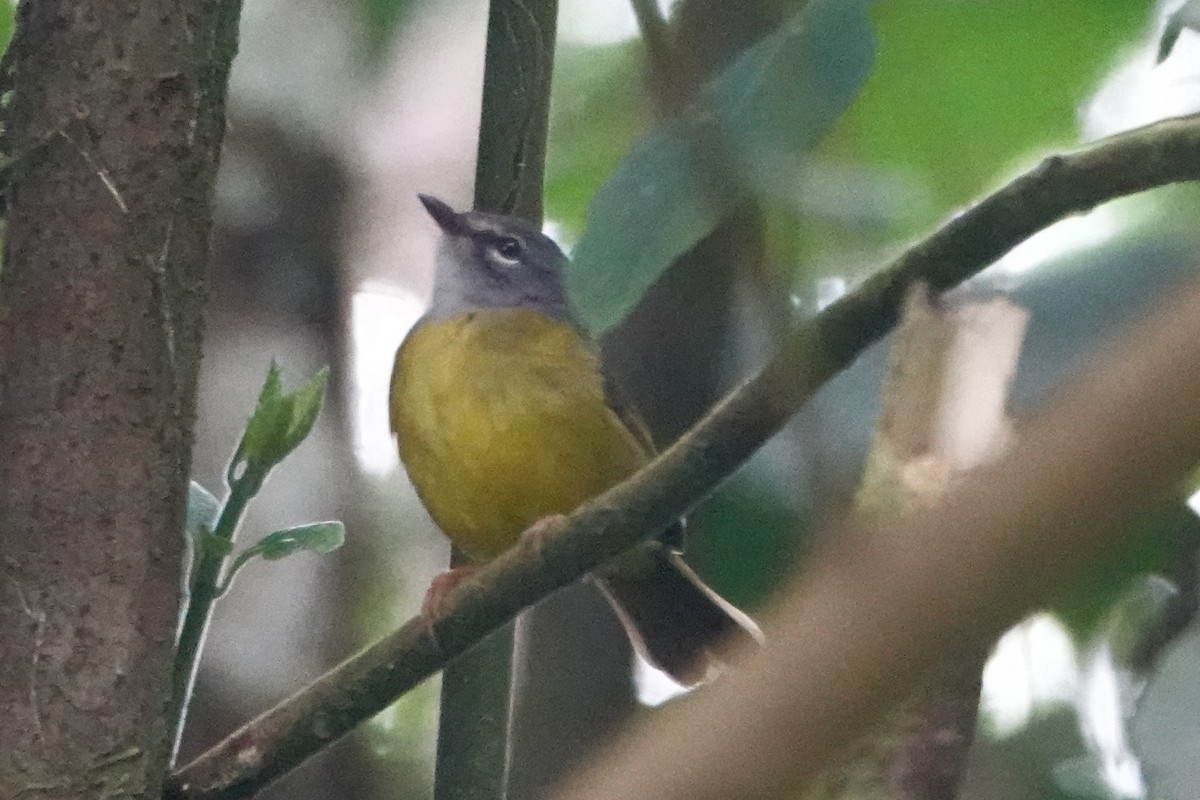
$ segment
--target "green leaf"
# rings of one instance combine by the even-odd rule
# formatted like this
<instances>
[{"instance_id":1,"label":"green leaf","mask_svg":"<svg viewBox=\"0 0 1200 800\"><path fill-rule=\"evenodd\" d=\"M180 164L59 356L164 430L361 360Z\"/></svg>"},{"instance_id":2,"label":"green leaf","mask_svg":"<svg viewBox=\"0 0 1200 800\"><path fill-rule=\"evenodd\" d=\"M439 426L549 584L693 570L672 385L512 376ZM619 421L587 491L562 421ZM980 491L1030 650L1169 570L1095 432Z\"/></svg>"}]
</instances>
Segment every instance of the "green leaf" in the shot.
<instances>
[{"instance_id":1,"label":"green leaf","mask_svg":"<svg viewBox=\"0 0 1200 800\"><path fill-rule=\"evenodd\" d=\"M323 367L298 390L288 397L291 403L291 419L282 443L285 449L283 456L295 449L309 434L323 405L329 374L329 367Z\"/></svg>"},{"instance_id":2,"label":"green leaf","mask_svg":"<svg viewBox=\"0 0 1200 800\"><path fill-rule=\"evenodd\" d=\"M572 256L566 278L568 291L585 327L599 334L619 322L655 280L676 259L710 231L735 199L707 187L703 173L697 166L691 150L698 131L692 122L668 123L646 137L623 161L611 179L595 194L588 212L588 225Z\"/></svg>"},{"instance_id":3,"label":"green leaf","mask_svg":"<svg viewBox=\"0 0 1200 800\"><path fill-rule=\"evenodd\" d=\"M266 560L278 560L302 551L309 551L324 554L337 550L344 542L344 524L339 521L325 521L298 526L274 532L260 539L248 552L252 551Z\"/></svg>"},{"instance_id":4,"label":"green leaf","mask_svg":"<svg viewBox=\"0 0 1200 800\"><path fill-rule=\"evenodd\" d=\"M923 233L974 200L1045 149L1069 147L1078 141L1079 109L1128 48L1138 46L1155 5L1151 0L1091 0L1067 6L1042 0L1005 0L1001 2L958 2L954 0L892 0L875 4L870 16L880 43L877 64L861 95L813 154L835 165L851 164L885 180L886 191L869 192L847 180L829 190L836 196L862 198L850 205L853 212L885 199L895 209L882 215L880 227L864 229L853 216L834 220L821 233L838 241L852 230L860 246L889 246ZM876 237L871 243L860 241L864 230Z\"/></svg>"},{"instance_id":5,"label":"green leaf","mask_svg":"<svg viewBox=\"0 0 1200 800\"><path fill-rule=\"evenodd\" d=\"M748 190L800 191L798 169L805 155L855 98L870 69L875 45L864 9L870 0L811 0L797 16L737 58L714 81L698 109L688 117L665 123L642 140L595 195L587 213L587 227L574 252L567 276L567 289L584 325L598 335L619 322L672 262L711 232L725 213L744 200Z\"/></svg>"},{"instance_id":6,"label":"green leaf","mask_svg":"<svg viewBox=\"0 0 1200 800\"><path fill-rule=\"evenodd\" d=\"M1126 595L1139 577L1166 570L1182 550L1194 530L1195 520L1193 512L1181 503L1168 502L1161 507L1143 515L1131 523L1119 544L1090 565L1085 575L1056 600L1051 608L1075 636L1082 638L1093 635L1108 618L1118 600Z\"/></svg>"},{"instance_id":7,"label":"green leaf","mask_svg":"<svg viewBox=\"0 0 1200 800\"><path fill-rule=\"evenodd\" d=\"M577 241L584 228L588 204L598 189L616 170L623 156L630 152L646 128L646 111L640 70L644 59L642 42L631 40L620 44L588 47L565 45L555 51L546 169L545 200L547 216L564 228L572 241Z\"/></svg>"},{"instance_id":8,"label":"green leaf","mask_svg":"<svg viewBox=\"0 0 1200 800\"><path fill-rule=\"evenodd\" d=\"M289 394L282 392L281 374L276 364L272 362L257 404L227 471L227 478L232 486L238 479L243 466L254 471L256 480L261 480L271 468L280 462L309 435L322 406L328 378L328 368L322 368L297 391Z\"/></svg>"},{"instance_id":9,"label":"green leaf","mask_svg":"<svg viewBox=\"0 0 1200 800\"><path fill-rule=\"evenodd\" d=\"M325 554L336 550L343 544L345 532L344 525L341 521L325 521L298 526L274 532L265 536L253 545L241 552L231 564L224 581L217 590L217 596L224 594L232 584L232 580L242 567L255 557L260 557L266 560L278 560L299 552L307 551Z\"/></svg>"},{"instance_id":10,"label":"green leaf","mask_svg":"<svg viewBox=\"0 0 1200 800\"><path fill-rule=\"evenodd\" d=\"M1161 39L1156 62L1161 63L1169 56L1180 35L1185 28L1200 31L1200 0L1189 0L1168 17Z\"/></svg>"},{"instance_id":11,"label":"green leaf","mask_svg":"<svg viewBox=\"0 0 1200 800\"><path fill-rule=\"evenodd\" d=\"M876 42L865 10L870 0L814 0L778 30L744 52L722 72L710 88L709 100L721 129L742 170L742 182L757 191L793 198L803 191L802 170L808 152L838 120L858 96L873 66Z\"/></svg>"},{"instance_id":12,"label":"green leaf","mask_svg":"<svg viewBox=\"0 0 1200 800\"><path fill-rule=\"evenodd\" d=\"M256 407L261 407L282 398L283 394L282 387L282 372L273 358L268 369L269 370L260 393Z\"/></svg>"},{"instance_id":13,"label":"green leaf","mask_svg":"<svg viewBox=\"0 0 1200 800\"><path fill-rule=\"evenodd\" d=\"M241 459L262 464L273 464L278 462L279 444L286 434L292 418L292 403L282 390L281 372L276 363L272 360L255 408L247 424L234 461Z\"/></svg>"},{"instance_id":14,"label":"green leaf","mask_svg":"<svg viewBox=\"0 0 1200 800\"><path fill-rule=\"evenodd\" d=\"M390 45L398 28L405 18L411 6L411 0L357 0L358 12L361 22L363 55L368 66L377 67L383 64Z\"/></svg>"},{"instance_id":15,"label":"green leaf","mask_svg":"<svg viewBox=\"0 0 1200 800\"><path fill-rule=\"evenodd\" d=\"M16 6L15 0L4 0L0 5L0 52L6 49L11 40L14 29Z\"/></svg>"},{"instance_id":16,"label":"green leaf","mask_svg":"<svg viewBox=\"0 0 1200 800\"><path fill-rule=\"evenodd\" d=\"M195 481L191 481L189 485L189 491L186 515L185 531L189 538L194 541L200 536L202 531L211 531L215 524L220 511L221 505L217 498L201 485Z\"/></svg>"},{"instance_id":17,"label":"green leaf","mask_svg":"<svg viewBox=\"0 0 1200 800\"><path fill-rule=\"evenodd\" d=\"M1179 589L1167 579L1158 575L1146 575L1135 581L1128 591L1121 597L1109 615L1107 630L1109 643L1118 662L1129 664L1144 644L1148 632L1160 625L1174 600L1179 595Z\"/></svg>"}]
</instances>

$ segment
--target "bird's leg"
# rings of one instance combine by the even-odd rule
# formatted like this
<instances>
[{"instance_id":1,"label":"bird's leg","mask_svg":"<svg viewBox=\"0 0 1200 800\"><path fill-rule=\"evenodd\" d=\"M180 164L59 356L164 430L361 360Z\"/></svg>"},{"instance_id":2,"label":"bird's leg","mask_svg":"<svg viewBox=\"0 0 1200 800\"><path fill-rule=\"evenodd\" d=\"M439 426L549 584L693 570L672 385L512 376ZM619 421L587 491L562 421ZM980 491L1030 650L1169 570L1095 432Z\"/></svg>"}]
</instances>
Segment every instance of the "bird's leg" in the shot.
<instances>
[{"instance_id":1,"label":"bird's leg","mask_svg":"<svg viewBox=\"0 0 1200 800\"><path fill-rule=\"evenodd\" d=\"M451 592L461 583L474 575L480 568L476 565L464 565L452 569L435 576L426 592L421 608L420 614L427 622L432 622L445 614L446 610L446 601Z\"/></svg>"},{"instance_id":2,"label":"bird's leg","mask_svg":"<svg viewBox=\"0 0 1200 800\"><path fill-rule=\"evenodd\" d=\"M451 592L461 583L474 575L479 569L479 565L469 564L453 568L435 577L428 588L423 601L420 614L426 621L432 622L445 615L446 609L446 601ZM549 537L555 533L566 521L566 515L550 515L535 522L522 532L517 542L514 546L536 554L540 551Z\"/></svg>"}]
</instances>

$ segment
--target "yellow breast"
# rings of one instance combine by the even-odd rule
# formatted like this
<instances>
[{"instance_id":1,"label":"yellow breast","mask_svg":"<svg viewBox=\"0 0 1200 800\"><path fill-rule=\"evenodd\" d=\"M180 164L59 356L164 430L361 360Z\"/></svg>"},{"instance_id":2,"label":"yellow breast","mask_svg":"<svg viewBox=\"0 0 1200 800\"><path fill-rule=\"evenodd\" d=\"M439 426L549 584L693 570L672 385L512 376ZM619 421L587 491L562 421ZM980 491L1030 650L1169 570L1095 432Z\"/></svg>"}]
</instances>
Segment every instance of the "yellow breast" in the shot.
<instances>
[{"instance_id":1,"label":"yellow breast","mask_svg":"<svg viewBox=\"0 0 1200 800\"><path fill-rule=\"evenodd\" d=\"M595 350L571 326L527 310L483 310L443 320L422 323L408 336L397 354L391 387L391 421L408 474L434 520L457 546L478 560L491 558L510 546L531 523L550 514L566 513L631 474L650 457L647 449L609 406Z\"/></svg>"}]
</instances>

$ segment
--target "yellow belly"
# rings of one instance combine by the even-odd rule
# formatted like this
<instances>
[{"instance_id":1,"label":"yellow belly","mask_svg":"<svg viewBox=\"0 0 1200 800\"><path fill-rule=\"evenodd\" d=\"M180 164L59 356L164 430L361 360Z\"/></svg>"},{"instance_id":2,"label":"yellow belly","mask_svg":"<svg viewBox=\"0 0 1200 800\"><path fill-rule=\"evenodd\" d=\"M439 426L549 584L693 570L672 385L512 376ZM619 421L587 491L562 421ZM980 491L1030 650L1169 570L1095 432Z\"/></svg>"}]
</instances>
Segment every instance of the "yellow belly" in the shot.
<instances>
[{"instance_id":1,"label":"yellow belly","mask_svg":"<svg viewBox=\"0 0 1200 800\"><path fill-rule=\"evenodd\" d=\"M566 513L631 474L649 458L649 451L607 404L603 379L593 347L570 326L526 310L489 310L420 324L403 343L397 355L391 386L391 418L401 457L413 483L435 522L457 546L476 559L486 560L508 548L531 523L550 514Z\"/></svg>"}]
</instances>

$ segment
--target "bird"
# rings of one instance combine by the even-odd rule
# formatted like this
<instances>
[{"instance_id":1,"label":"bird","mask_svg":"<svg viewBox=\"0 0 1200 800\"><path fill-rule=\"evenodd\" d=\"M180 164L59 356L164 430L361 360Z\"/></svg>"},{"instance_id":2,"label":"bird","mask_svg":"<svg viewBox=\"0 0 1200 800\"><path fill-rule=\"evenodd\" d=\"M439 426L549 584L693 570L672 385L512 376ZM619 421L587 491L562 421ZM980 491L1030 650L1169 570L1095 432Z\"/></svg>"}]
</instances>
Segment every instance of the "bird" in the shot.
<instances>
[{"instance_id":1,"label":"bird","mask_svg":"<svg viewBox=\"0 0 1200 800\"><path fill-rule=\"evenodd\" d=\"M485 563L533 532L633 474L653 457L656 450L645 427L603 367L598 346L579 323L564 286L567 257L553 240L522 218L479 211L458 212L435 196L420 194L419 199L440 230L431 304L397 349L390 386L390 424L409 479L434 522L473 564ZM636 651L683 686L695 686L724 671L731 653L762 642L762 634L750 618L703 583L682 558L682 522L589 575L610 602ZM442 577L445 592L467 573L454 570Z\"/></svg>"}]
</instances>

